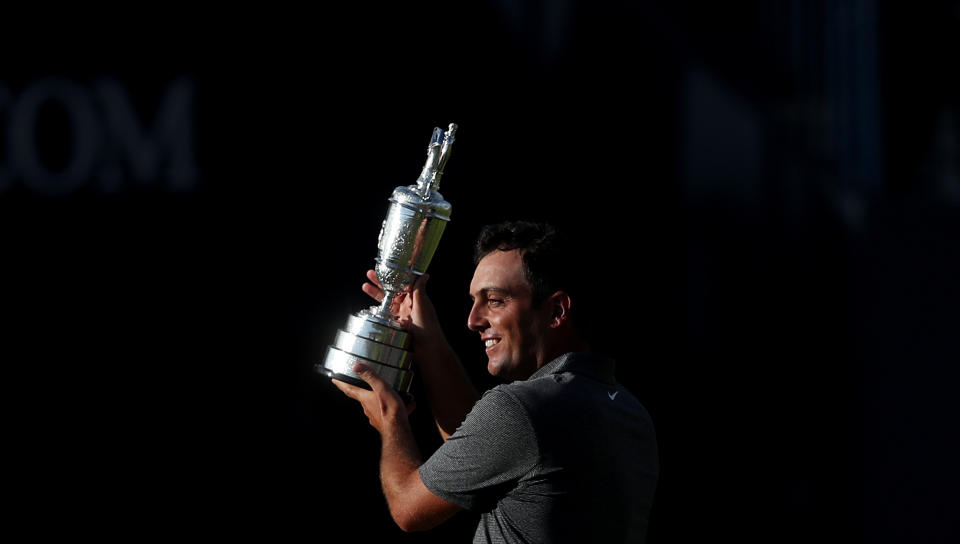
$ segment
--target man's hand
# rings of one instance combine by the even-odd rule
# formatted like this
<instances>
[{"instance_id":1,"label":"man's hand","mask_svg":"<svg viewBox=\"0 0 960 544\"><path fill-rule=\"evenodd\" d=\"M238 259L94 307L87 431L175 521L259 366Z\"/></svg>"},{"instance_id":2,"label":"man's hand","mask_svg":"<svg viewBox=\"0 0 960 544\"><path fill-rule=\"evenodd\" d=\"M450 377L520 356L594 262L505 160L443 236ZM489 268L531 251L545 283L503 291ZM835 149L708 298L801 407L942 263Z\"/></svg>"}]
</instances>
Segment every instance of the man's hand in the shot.
<instances>
[{"instance_id":1,"label":"man's hand","mask_svg":"<svg viewBox=\"0 0 960 544\"><path fill-rule=\"evenodd\" d=\"M371 424L381 435L392 432L394 426L400 417L404 423L407 417L415 408L415 401L405 404L397 392L366 365L359 362L354 368L354 372L370 386L372 390L368 390L334 379L334 385L347 395L360 403Z\"/></svg>"},{"instance_id":2,"label":"man's hand","mask_svg":"<svg viewBox=\"0 0 960 544\"><path fill-rule=\"evenodd\" d=\"M429 275L425 273L417 279L408 290L397 294L391 310L398 318L398 322L409 331L413 333L414 343L414 352L430 349L445 341L440 324L433 305L425 291ZM378 302L382 301L385 295L377 277L375 270L368 270L366 274L369 281L361 286L364 292Z\"/></svg>"}]
</instances>

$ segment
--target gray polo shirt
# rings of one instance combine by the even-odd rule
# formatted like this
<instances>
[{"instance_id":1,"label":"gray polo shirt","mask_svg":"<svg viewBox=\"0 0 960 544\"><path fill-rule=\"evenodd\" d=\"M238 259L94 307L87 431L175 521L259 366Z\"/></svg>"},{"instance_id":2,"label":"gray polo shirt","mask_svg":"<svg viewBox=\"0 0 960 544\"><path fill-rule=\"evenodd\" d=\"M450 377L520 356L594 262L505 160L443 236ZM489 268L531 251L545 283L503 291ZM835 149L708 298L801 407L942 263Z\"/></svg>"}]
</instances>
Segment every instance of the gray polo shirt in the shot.
<instances>
[{"instance_id":1,"label":"gray polo shirt","mask_svg":"<svg viewBox=\"0 0 960 544\"><path fill-rule=\"evenodd\" d=\"M473 542L644 542L648 518L658 474L658 457L653 425L647 411L633 395L614 380L614 361L585 353L568 353L542 367L527 380L495 387L483 395L454 434L420 467L420 475L426 487L438 496L461 507L483 513Z\"/></svg>"}]
</instances>

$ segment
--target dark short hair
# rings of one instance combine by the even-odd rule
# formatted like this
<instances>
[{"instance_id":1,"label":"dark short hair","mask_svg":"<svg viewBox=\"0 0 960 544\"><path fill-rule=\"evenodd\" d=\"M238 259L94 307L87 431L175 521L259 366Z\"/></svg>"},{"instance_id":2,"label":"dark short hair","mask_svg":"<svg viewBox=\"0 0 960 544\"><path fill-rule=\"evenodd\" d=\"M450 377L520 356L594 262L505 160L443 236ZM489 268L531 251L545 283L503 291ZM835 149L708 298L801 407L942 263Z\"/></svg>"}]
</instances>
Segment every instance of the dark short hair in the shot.
<instances>
[{"instance_id":1,"label":"dark short hair","mask_svg":"<svg viewBox=\"0 0 960 544\"><path fill-rule=\"evenodd\" d=\"M567 273L569 269L569 262L573 257L564 246L563 240L556 229L551 224L522 221L509 221L483 227L477 240L474 252L474 265L478 264L482 258L494 251L520 250L525 278L531 288L533 305L539 306L545 299L558 290L563 290L572 296L573 287Z\"/></svg>"}]
</instances>

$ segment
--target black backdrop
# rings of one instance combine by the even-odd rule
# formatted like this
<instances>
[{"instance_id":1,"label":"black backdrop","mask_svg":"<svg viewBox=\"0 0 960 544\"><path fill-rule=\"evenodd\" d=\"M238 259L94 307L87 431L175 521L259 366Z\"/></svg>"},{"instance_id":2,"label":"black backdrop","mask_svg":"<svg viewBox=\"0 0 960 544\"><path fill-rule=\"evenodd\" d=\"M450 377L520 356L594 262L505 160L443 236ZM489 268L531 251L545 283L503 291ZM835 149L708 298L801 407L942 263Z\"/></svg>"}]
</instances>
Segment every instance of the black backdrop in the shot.
<instances>
[{"instance_id":1,"label":"black backdrop","mask_svg":"<svg viewBox=\"0 0 960 544\"><path fill-rule=\"evenodd\" d=\"M468 513L426 535L403 535L390 521L377 482L378 439L357 406L310 369L348 313L369 304L360 290L391 189L415 181L432 127L457 122L461 130L441 191L455 211L431 270L430 290L456 349L481 388L491 386L477 338L465 328L471 243L482 224L508 218L548 219L575 234L582 250L571 258L595 271L600 349L618 358L620 379L644 401L657 426L663 467L650 527L650 541L674 542L725 534L747 541L947 539L957 531L951 517L956 402L951 400L956 374L957 87L948 67L956 52L957 11L948 1L916 9L864 2L849 10L834 2L704 7L689 4L572 2L390 7L324 6L318 15L273 7L269 12L196 13L174 5L124 12L29 15L5 41L0 117L4 125L0 206L3 235L3 333L9 464L18 516L36 530L110 535L307 536L337 542L342 528L359 540L464 541L476 522ZM96 99L105 78L126 89L142 129L160 135L158 113L178 80L190 88L190 126L161 143L192 135L196 178L181 187L164 164L177 162L164 146L147 182L128 163L112 185L97 167L67 187L59 175L78 156L83 124L64 96ZM13 130L36 89L70 88L33 117L34 139ZM849 77L825 67L850 48L877 66ZM437 447L423 395L413 421L425 454ZM819 122L816 111L847 103L855 124ZM39 182L22 169L24 144L52 174ZM846 19L870 45L829 42ZM108 132L112 105L93 108Z\"/></svg>"}]
</instances>

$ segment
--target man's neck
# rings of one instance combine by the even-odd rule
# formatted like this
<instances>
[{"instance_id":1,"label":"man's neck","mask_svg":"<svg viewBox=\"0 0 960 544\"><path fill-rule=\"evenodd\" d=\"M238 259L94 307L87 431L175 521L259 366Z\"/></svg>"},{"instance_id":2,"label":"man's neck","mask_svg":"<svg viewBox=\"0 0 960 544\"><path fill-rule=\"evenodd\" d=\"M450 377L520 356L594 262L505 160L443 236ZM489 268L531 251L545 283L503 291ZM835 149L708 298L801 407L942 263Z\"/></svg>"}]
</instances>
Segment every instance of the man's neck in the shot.
<instances>
[{"instance_id":1,"label":"man's neck","mask_svg":"<svg viewBox=\"0 0 960 544\"><path fill-rule=\"evenodd\" d=\"M588 346L574 331L568 336L563 336L558 338L550 344L548 349L545 349L538 361L537 370L561 356L571 352L584 352L588 351Z\"/></svg>"}]
</instances>

